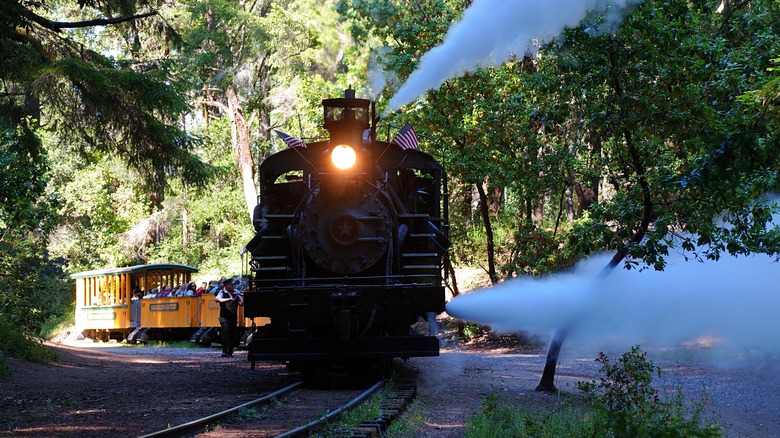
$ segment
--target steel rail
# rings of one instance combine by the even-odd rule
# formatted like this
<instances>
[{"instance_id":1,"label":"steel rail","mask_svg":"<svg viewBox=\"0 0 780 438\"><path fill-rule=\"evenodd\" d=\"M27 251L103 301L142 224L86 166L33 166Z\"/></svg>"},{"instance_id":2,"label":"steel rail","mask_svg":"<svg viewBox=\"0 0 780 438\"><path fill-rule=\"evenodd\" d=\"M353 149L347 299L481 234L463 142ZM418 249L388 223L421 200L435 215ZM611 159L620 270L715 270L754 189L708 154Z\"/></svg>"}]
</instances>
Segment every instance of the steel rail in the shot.
<instances>
[{"instance_id":1,"label":"steel rail","mask_svg":"<svg viewBox=\"0 0 780 438\"><path fill-rule=\"evenodd\" d=\"M307 436L306 433L310 430L325 423L362 402L385 384L384 380L381 380L347 403L336 409L306 424L281 434L275 436L275 438L289 438L303 436Z\"/></svg>"},{"instance_id":2,"label":"steel rail","mask_svg":"<svg viewBox=\"0 0 780 438\"><path fill-rule=\"evenodd\" d=\"M218 420L222 419L231 415L243 408L247 408L262 403L267 402L300 386L303 383L299 381L259 398L229 409L198 419L173 427L168 428L139 437L140 438L148 438L170 436L176 436L196 428L203 427Z\"/></svg>"}]
</instances>

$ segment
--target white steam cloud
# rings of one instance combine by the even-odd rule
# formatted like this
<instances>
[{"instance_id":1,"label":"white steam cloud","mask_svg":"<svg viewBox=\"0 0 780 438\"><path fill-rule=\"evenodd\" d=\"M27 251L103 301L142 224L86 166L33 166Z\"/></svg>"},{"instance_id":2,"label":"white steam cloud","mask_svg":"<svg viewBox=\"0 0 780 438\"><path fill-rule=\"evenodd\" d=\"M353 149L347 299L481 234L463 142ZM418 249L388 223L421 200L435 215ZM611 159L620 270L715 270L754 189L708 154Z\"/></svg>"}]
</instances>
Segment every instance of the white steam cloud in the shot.
<instances>
[{"instance_id":1,"label":"white steam cloud","mask_svg":"<svg viewBox=\"0 0 780 438\"><path fill-rule=\"evenodd\" d=\"M395 73L383 71L381 67L381 58L391 51L387 46L379 49L370 56L368 67L369 95L372 100L376 100L384 88L389 80L395 81L396 77Z\"/></svg>"},{"instance_id":2,"label":"white steam cloud","mask_svg":"<svg viewBox=\"0 0 780 438\"><path fill-rule=\"evenodd\" d=\"M685 261L681 255L669 256L665 271L643 270L626 270L619 266L605 276L599 274L612 255L602 255L586 260L572 272L553 275L544 278L512 280L493 288L455 298L447 306L447 312L456 318L486 324L499 331L524 331L547 335L558 329L568 328L566 347L593 352L603 349L623 349L636 344L664 347L704 338L711 339L715 344L712 352L732 353L736 351L756 350L767 353L780 353L780 266L773 258L763 255L736 258L726 255L716 262Z\"/></svg>"},{"instance_id":3,"label":"white steam cloud","mask_svg":"<svg viewBox=\"0 0 780 438\"><path fill-rule=\"evenodd\" d=\"M522 56L527 53L535 53L540 44L555 39L565 28L576 26L589 11L606 10L605 20L613 22L620 21L624 7L642 0L477 0L465 11L462 20L449 29L442 44L433 48L422 57L418 66L391 100L384 115L413 100L430 89L437 88L446 80L480 68L500 65L516 55Z\"/></svg>"}]
</instances>

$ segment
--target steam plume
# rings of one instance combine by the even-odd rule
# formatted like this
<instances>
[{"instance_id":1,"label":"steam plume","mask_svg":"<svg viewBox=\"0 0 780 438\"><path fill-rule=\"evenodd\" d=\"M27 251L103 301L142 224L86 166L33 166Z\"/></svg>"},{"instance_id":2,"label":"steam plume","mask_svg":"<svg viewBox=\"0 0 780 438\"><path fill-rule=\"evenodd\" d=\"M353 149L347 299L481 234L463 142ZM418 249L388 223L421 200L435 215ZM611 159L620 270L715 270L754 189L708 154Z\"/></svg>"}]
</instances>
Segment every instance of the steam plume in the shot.
<instances>
[{"instance_id":1,"label":"steam plume","mask_svg":"<svg viewBox=\"0 0 780 438\"><path fill-rule=\"evenodd\" d=\"M473 4L465 11L462 20L449 29L442 44L433 48L422 57L418 66L391 100L384 115L413 100L428 90L439 87L446 80L483 67L496 66L502 64L517 54L535 53L540 44L552 40L566 28L576 26L591 10L609 10L604 19L616 22L620 20L622 10L628 5L641 0L475 0Z\"/></svg>"},{"instance_id":2,"label":"steam plume","mask_svg":"<svg viewBox=\"0 0 780 438\"><path fill-rule=\"evenodd\" d=\"M605 276L599 276L599 272L608 262L610 255L601 255L585 261L574 272L555 275L544 278L509 281L497 287L456 298L447 305L447 312L454 317L486 324L500 331L525 331L548 335L556 329L568 328L567 346L579 346L591 353L603 348L623 348L640 343L658 346L671 346L705 337L715 340L723 353L739 350L757 350L767 353L780 353L780 265L768 256L762 255L735 258L727 255L717 262L685 261L681 255L669 256L666 270L661 272L650 269L641 272L617 268Z\"/></svg>"}]
</instances>

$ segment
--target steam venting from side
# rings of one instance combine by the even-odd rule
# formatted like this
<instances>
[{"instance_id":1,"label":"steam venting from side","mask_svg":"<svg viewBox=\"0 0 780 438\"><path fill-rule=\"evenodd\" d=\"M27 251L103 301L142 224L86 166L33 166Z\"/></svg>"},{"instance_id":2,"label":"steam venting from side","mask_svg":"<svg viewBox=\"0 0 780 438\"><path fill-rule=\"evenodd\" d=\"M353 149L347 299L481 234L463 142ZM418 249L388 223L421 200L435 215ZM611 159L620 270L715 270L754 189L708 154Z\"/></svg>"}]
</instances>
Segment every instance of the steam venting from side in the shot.
<instances>
[{"instance_id":1,"label":"steam venting from side","mask_svg":"<svg viewBox=\"0 0 780 438\"><path fill-rule=\"evenodd\" d=\"M418 66L391 100L383 116L410 102L430 89L437 88L448 79L461 76L482 67L488 67L500 65L517 55L522 56L527 53L535 54L540 44L551 41L566 28L575 26L591 11L606 11L601 27L609 28L610 23L619 22L625 7L641 0L477 0L465 11L462 20L449 29L442 44L433 48L422 57Z\"/></svg>"},{"instance_id":2,"label":"steam venting from side","mask_svg":"<svg viewBox=\"0 0 780 438\"><path fill-rule=\"evenodd\" d=\"M549 336L554 330L565 328L569 331L565 347L592 354L602 349L625 349L631 345L640 344L658 347L671 347L690 342L701 345L703 341L719 359L733 356L734 352L760 351L764 353L780 354L780 265L771 257L764 255L734 257L724 256L718 261L685 261L681 255L670 255L665 271L616 269L604 276L598 275L611 257L608 253L584 261L572 272L553 275L544 278L511 280L497 287L455 298L447 306L447 312L456 318L486 324L499 331L525 331Z\"/></svg>"}]
</instances>

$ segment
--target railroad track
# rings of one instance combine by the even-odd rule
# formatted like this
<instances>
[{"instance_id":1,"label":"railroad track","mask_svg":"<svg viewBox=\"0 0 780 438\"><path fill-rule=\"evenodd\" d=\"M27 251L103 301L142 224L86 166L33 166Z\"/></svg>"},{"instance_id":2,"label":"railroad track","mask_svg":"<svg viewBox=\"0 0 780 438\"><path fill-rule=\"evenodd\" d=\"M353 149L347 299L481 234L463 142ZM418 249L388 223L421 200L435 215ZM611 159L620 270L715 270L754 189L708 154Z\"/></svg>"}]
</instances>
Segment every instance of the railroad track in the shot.
<instances>
[{"instance_id":1,"label":"railroad track","mask_svg":"<svg viewBox=\"0 0 780 438\"><path fill-rule=\"evenodd\" d=\"M414 380L396 380L386 381L382 380L356 395L352 396L348 401L333 409L302 425L281 433L267 432L259 435L282 437L287 438L308 436L315 431L323 428L343 414L360 405L375 394L379 394L377 401L378 413L374 418L365 419L358 425L331 430L328 435L335 436L364 437L379 436L416 396L416 385ZM140 438L183 436L192 436L204 432L208 435L207 429L228 420L243 409L264 404L269 404L278 399L289 395L300 386L301 382L296 382L270 394L221 412L146 435ZM259 420L259 424L243 424L238 427L245 427L247 432L256 427L261 428L263 421ZM228 435L235 434L226 429L219 430Z\"/></svg>"},{"instance_id":2,"label":"railroad track","mask_svg":"<svg viewBox=\"0 0 780 438\"><path fill-rule=\"evenodd\" d=\"M220 412L179 425L145 435L139 438L171 437L176 436L181 436L201 430L208 426L216 423L230 417L242 409L246 409L257 405L269 403L275 399L288 393L301 386L302 382L299 381L259 398Z\"/></svg>"}]
</instances>

